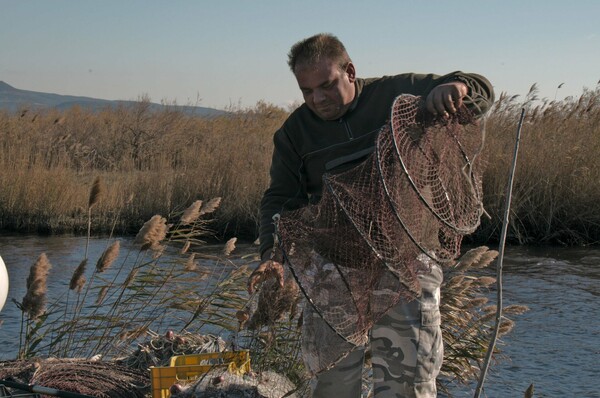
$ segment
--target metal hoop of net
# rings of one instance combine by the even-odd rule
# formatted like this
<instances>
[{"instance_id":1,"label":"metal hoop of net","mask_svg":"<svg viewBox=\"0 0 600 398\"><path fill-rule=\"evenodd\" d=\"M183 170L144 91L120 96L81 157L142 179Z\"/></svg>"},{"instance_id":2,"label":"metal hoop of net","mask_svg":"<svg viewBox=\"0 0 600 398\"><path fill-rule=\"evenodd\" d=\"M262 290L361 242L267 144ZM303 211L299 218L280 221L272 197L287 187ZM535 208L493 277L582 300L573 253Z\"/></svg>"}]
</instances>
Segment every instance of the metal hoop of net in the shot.
<instances>
[{"instance_id":1,"label":"metal hoop of net","mask_svg":"<svg viewBox=\"0 0 600 398\"><path fill-rule=\"evenodd\" d=\"M282 250L291 271L313 309L349 348L366 344L368 332L376 320L400 300L413 300L420 292L417 274L428 272L431 260L441 264L452 261L459 254L462 237L476 229L483 211L481 181L478 171L477 155L481 149L483 140L482 129L465 106L448 119L425 119L422 98L403 94L396 98L391 109L390 120L380 129L374 153L358 166L338 174L326 174L323 178L323 195L320 203L297 210L282 213L277 228ZM314 339L313 371L325 370L349 352L333 344L319 344L319 335L304 335L304 339Z\"/></svg>"}]
</instances>

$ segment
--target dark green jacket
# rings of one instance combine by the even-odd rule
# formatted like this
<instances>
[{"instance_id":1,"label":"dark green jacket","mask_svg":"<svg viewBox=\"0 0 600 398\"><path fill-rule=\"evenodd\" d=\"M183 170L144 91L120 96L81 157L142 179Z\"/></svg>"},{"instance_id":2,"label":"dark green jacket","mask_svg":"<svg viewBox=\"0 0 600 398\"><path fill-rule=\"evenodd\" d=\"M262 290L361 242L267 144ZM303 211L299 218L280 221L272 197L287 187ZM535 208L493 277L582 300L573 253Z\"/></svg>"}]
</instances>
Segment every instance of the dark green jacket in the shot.
<instances>
[{"instance_id":1,"label":"dark green jacket","mask_svg":"<svg viewBox=\"0 0 600 398\"><path fill-rule=\"evenodd\" d=\"M443 76L431 74L405 74L376 78L356 80L356 95L347 113L339 120L327 121L320 119L304 104L294 111L274 135L274 149L270 172L271 182L261 202L260 237L260 253L264 260L272 247L274 227L272 219L274 214L318 202L322 191L322 177L324 173L346 169L365 159L374 149L377 133L389 118L391 104L396 97L401 94L419 95L425 97L436 85L458 80L464 82L469 88L468 95L473 99L474 105L465 101L472 110L478 109L483 113L489 109L494 99L493 89L488 80L479 75L456 72Z\"/></svg>"}]
</instances>

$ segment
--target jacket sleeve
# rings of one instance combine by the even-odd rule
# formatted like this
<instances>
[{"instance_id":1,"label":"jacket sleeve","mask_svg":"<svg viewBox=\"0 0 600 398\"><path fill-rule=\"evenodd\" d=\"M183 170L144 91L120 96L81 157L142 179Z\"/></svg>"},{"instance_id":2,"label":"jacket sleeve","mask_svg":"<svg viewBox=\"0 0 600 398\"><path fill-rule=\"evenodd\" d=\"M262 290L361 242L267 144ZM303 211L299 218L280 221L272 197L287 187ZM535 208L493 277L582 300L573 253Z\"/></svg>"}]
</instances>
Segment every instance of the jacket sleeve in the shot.
<instances>
[{"instance_id":1,"label":"jacket sleeve","mask_svg":"<svg viewBox=\"0 0 600 398\"><path fill-rule=\"evenodd\" d=\"M480 75L472 73L465 73L460 71L456 71L445 75L427 74L418 74L410 73L398 75L393 77L396 82L397 92L423 96L424 98L438 85L455 81L459 81L467 85L468 91L467 96L464 100L465 105L476 115L480 116L489 110L494 101L494 92L491 83L484 77Z\"/></svg>"},{"instance_id":2,"label":"jacket sleeve","mask_svg":"<svg viewBox=\"0 0 600 398\"><path fill-rule=\"evenodd\" d=\"M308 196L302 180L302 160L294 147L284 127L276 132L274 139L274 147L270 172L270 186L265 192L261 201L260 210L260 220L259 231L260 245L259 252L263 260L267 259L274 244L273 234L275 230L273 216L283 210L300 208L308 204Z\"/></svg>"},{"instance_id":3,"label":"jacket sleeve","mask_svg":"<svg viewBox=\"0 0 600 398\"><path fill-rule=\"evenodd\" d=\"M493 87L489 81L484 77L480 75L472 73L464 73L460 71L457 71L444 76L444 83L455 81L459 81L466 84L468 91L467 96L464 100L464 105L476 115L481 116L489 110L495 99L494 94Z\"/></svg>"}]
</instances>

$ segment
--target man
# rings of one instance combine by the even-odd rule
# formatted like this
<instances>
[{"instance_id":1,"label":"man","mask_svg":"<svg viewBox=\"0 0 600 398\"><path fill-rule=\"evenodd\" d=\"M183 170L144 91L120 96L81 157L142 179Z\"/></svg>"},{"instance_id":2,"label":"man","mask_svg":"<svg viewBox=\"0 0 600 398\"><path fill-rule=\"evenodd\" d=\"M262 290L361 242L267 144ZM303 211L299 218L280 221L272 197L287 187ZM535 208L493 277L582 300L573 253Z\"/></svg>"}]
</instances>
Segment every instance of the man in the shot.
<instances>
[{"instance_id":1,"label":"man","mask_svg":"<svg viewBox=\"0 0 600 398\"><path fill-rule=\"evenodd\" d=\"M392 102L400 94L418 95L424 97L427 112L445 118L464 104L478 114L485 113L493 101L493 88L484 77L474 74L455 72L442 76L431 74L405 74L368 79L357 78L355 67L341 42L332 34L318 34L294 44L288 55L288 62L306 102L294 111L275 135L271 171L271 182L261 202L260 251L262 262L249 279L249 292L253 291L258 283L275 276L283 286L282 256L274 248L274 231L273 216L285 210L295 209L318 202L322 194L322 178L324 173L346 170L362 161L373 151L377 134L388 119ZM441 368L443 352L439 318L439 290L442 280L442 270L434 263L430 273L419 276L422 296L412 302L399 304L378 321L371 331L371 346L375 397L436 397L435 379ZM313 397L360 397L364 350L354 350L331 369L319 374L313 390ZM316 318L316 313L308 311L305 315ZM308 323L316 325L317 320L311 318ZM422 322L423 318L432 322Z\"/></svg>"}]
</instances>

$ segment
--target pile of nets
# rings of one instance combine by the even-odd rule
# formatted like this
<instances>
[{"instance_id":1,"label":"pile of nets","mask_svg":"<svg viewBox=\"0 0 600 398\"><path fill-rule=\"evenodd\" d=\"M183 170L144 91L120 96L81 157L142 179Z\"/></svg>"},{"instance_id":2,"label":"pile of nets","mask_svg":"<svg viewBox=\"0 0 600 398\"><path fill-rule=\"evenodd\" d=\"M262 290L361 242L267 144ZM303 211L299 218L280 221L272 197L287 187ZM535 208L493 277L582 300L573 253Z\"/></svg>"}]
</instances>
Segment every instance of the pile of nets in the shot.
<instances>
[{"instance_id":1,"label":"pile of nets","mask_svg":"<svg viewBox=\"0 0 600 398\"><path fill-rule=\"evenodd\" d=\"M25 384L31 384L101 398L143 398L150 390L150 381L147 371L135 370L109 362L69 359L42 359L37 360L23 360L9 361L0 363L0 379L6 379Z\"/></svg>"},{"instance_id":2,"label":"pile of nets","mask_svg":"<svg viewBox=\"0 0 600 398\"><path fill-rule=\"evenodd\" d=\"M171 357L181 355L198 354L208 352L221 352L225 350L226 346L226 342L219 336L194 334L189 332L175 333L172 331L167 331L163 336L149 331L150 338L143 342L138 344L137 349L127 356L116 360L118 364L134 369L145 370L152 366L169 366Z\"/></svg>"},{"instance_id":3,"label":"pile of nets","mask_svg":"<svg viewBox=\"0 0 600 398\"><path fill-rule=\"evenodd\" d=\"M295 392L296 388L294 385L286 376L270 371L240 375L224 370L213 369L192 382L183 386L176 384L171 387L170 392L172 398L212 398L233 397L256 398L280 398L284 397L293 398L300 398Z\"/></svg>"},{"instance_id":4,"label":"pile of nets","mask_svg":"<svg viewBox=\"0 0 600 398\"><path fill-rule=\"evenodd\" d=\"M169 330L162 336L148 330L149 338L138 344L136 349L128 356L109 361L65 358L31 359L0 362L0 380L4 379L27 385L32 384L49 388L103 398L135 398L149 396L151 381L148 369L152 366L170 366L171 356L225 351L226 342L220 337L211 335L200 335L187 332L177 333Z\"/></svg>"},{"instance_id":5,"label":"pile of nets","mask_svg":"<svg viewBox=\"0 0 600 398\"><path fill-rule=\"evenodd\" d=\"M307 362L312 371L316 373L331 366L348 353L348 349L366 344L368 332L376 320L400 300L413 300L420 292L417 274L428 272L432 261L443 264L452 262L459 254L462 237L476 230L483 212L478 156L483 144L482 129L466 106L447 118L427 118L421 97L401 95L393 102L389 121L379 132L374 153L364 162L349 170L336 174L326 174L323 178L323 195L320 203L281 214L277 229L285 259L301 290L316 313L348 345L324 344L318 333L305 334L304 338L312 349Z\"/></svg>"}]
</instances>

